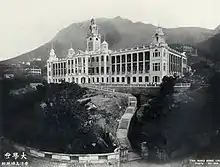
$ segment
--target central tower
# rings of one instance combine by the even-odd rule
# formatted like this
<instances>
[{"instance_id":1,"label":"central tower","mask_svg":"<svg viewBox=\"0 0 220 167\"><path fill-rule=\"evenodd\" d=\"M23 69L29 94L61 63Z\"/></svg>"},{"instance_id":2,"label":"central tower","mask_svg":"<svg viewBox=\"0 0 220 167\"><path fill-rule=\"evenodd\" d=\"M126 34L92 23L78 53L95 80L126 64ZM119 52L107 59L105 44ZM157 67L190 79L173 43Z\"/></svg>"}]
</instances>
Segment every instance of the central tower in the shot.
<instances>
[{"instance_id":1,"label":"central tower","mask_svg":"<svg viewBox=\"0 0 220 167\"><path fill-rule=\"evenodd\" d=\"M96 51L100 50L101 44L101 37L98 31L98 27L95 23L95 20L93 19L91 19L90 23L89 30L87 38L87 51Z\"/></svg>"}]
</instances>

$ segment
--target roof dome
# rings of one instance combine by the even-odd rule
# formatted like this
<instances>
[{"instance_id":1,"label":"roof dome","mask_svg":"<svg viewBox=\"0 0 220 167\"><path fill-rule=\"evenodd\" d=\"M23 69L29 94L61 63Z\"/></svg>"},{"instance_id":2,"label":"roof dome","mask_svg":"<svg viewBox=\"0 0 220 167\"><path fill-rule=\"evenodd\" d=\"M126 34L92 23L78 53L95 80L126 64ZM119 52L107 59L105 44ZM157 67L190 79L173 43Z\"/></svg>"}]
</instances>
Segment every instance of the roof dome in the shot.
<instances>
[{"instance_id":1,"label":"roof dome","mask_svg":"<svg viewBox=\"0 0 220 167\"><path fill-rule=\"evenodd\" d=\"M109 44L105 41L103 41L102 44Z\"/></svg>"},{"instance_id":2,"label":"roof dome","mask_svg":"<svg viewBox=\"0 0 220 167\"><path fill-rule=\"evenodd\" d=\"M163 36L164 34L162 30L162 27L157 27L155 33L156 34Z\"/></svg>"},{"instance_id":3,"label":"roof dome","mask_svg":"<svg viewBox=\"0 0 220 167\"><path fill-rule=\"evenodd\" d=\"M75 54L75 50L71 47L68 51L68 57L70 57L74 55Z\"/></svg>"},{"instance_id":4,"label":"roof dome","mask_svg":"<svg viewBox=\"0 0 220 167\"><path fill-rule=\"evenodd\" d=\"M50 51L50 56L54 56L55 54L55 50L52 48Z\"/></svg>"}]
</instances>

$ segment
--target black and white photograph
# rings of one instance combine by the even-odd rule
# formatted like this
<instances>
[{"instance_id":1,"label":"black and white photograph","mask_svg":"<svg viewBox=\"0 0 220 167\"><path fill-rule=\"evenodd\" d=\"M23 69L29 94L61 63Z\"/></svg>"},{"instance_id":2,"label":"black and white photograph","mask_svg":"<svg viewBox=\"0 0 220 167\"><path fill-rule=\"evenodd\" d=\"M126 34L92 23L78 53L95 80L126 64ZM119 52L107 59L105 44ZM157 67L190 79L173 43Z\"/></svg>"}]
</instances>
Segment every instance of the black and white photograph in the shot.
<instances>
[{"instance_id":1,"label":"black and white photograph","mask_svg":"<svg viewBox=\"0 0 220 167\"><path fill-rule=\"evenodd\" d=\"M220 0L214 0L61 0L0 0L0 167L7 167L23 166L32 167L210 167L220 167Z\"/></svg>"}]
</instances>

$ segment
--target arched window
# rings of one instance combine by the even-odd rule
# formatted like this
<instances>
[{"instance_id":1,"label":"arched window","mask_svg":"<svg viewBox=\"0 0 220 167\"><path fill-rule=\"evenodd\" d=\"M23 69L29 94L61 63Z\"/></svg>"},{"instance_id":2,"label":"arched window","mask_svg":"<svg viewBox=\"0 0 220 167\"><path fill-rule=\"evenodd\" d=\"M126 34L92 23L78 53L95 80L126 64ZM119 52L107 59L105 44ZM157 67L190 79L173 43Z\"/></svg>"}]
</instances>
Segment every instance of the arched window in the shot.
<instances>
[{"instance_id":1,"label":"arched window","mask_svg":"<svg viewBox=\"0 0 220 167\"><path fill-rule=\"evenodd\" d=\"M145 76L145 82L149 82L149 77L147 76Z\"/></svg>"},{"instance_id":2,"label":"arched window","mask_svg":"<svg viewBox=\"0 0 220 167\"><path fill-rule=\"evenodd\" d=\"M142 77L140 75L139 80L139 82L142 82Z\"/></svg>"},{"instance_id":3,"label":"arched window","mask_svg":"<svg viewBox=\"0 0 220 167\"><path fill-rule=\"evenodd\" d=\"M112 81L114 84L114 77L112 77Z\"/></svg>"},{"instance_id":4,"label":"arched window","mask_svg":"<svg viewBox=\"0 0 220 167\"><path fill-rule=\"evenodd\" d=\"M160 42L159 41L159 35L156 33L155 35L156 43Z\"/></svg>"},{"instance_id":5,"label":"arched window","mask_svg":"<svg viewBox=\"0 0 220 167\"><path fill-rule=\"evenodd\" d=\"M155 57L159 57L160 55L160 53L156 48L155 53Z\"/></svg>"},{"instance_id":6,"label":"arched window","mask_svg":"<svg viewBox=\"0 0 220 167\"><path fill-rule=\"evenodd\" d=\"M133 82L136 82L136 77L133 77Z\"/></svg>"},{"instance_id":7,"label":"arched window","mask_svg":"<svg viewBox=\"0 0 220 167\"><path fill-rule=\"evenodd\" d=\"M119 77L115 78L117 79L117 82L119 82Z\"/></svg>"}]
</instances>

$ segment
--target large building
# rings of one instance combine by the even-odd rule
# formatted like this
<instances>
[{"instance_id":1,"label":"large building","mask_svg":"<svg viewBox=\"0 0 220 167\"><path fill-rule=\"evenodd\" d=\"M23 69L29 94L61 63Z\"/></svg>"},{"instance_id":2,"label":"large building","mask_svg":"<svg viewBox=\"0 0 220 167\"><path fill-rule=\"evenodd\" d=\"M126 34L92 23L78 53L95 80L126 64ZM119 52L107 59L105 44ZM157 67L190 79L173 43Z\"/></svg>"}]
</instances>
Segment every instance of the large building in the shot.
<instances>
[{"instance_id":1,"label":"large building","mask_svg":"<svg viewBox=\"0 0 220 167\"><path fill-rule=\"evenodd\" d=\"M108 84L129 84L152 83L161 83L164 76L177 75L181 77L187 71L187 58L185 54L170 48L166 42L164 34L161 27L156 28L155 32L153 35L152 40L150 45L125 49L121 49L116 51L109 50L107 41L101 42L101 36L98 27L93 18L89 27L89 32L86 39L87 43L85 51L76 51L71 47L68 51L68 55L64 58L60 59L56 56L54 48L51 49L49 58L47 61L47 75L48 83L59 83L63 81L68 82L74 82L80 84L88 83L95 84L103 83Z\"/></svg>"}]
</instances>

